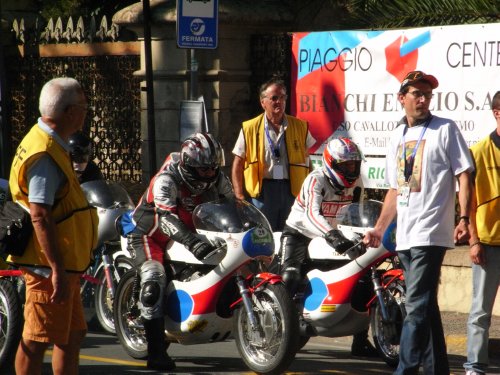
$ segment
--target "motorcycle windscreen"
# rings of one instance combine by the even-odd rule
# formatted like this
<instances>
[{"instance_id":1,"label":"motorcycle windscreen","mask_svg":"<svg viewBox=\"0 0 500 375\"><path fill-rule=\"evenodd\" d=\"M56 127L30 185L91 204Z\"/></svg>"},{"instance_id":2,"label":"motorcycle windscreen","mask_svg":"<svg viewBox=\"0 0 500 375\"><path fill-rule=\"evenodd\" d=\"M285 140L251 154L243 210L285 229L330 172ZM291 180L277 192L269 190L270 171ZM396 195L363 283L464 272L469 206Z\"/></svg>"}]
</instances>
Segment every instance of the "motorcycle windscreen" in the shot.
<instances>
[{"instance_id":1,"label":"motorcycle windscreen","mask_svg":"<svg viewBox=\"0 0 500 375\"><path fill-rule=\"evenodd\" d=\"M130 197L124 187L116 183L103 180L96 180L94 181L89 181L81 184L81 187L90 205L94 207L104 208L121 207L128 207L132 209L134 206Z\"/></svg>"},{"instance_id":2,"label":"motorcycle windscreen","mask_svg":"<svg viewBox=\"0 0 500 375\"><path fill-rule=\"evenodd\" d=\"M271 233L273 233L266 218L259 210L249 203L245 201L232 198L224 198L222 199L198 205L193 212L193 222L196 229L207 231L227 233L242 233L256 227L261 227L266 229Z\"/></svg>"},{"instance_id":3,"label":"motorcycle windscreen","mask_svg":"<svg viewBox=\"0 0 500 375\"><path fill-rule=\"evenodd\" d=\"M382 209L382 203L374 200L368 200L360 202L348 204L348 205L341 207L337 214L337 223L340 225L364 228L372 228L374 227Z\"/></svg>"}]
</instances>

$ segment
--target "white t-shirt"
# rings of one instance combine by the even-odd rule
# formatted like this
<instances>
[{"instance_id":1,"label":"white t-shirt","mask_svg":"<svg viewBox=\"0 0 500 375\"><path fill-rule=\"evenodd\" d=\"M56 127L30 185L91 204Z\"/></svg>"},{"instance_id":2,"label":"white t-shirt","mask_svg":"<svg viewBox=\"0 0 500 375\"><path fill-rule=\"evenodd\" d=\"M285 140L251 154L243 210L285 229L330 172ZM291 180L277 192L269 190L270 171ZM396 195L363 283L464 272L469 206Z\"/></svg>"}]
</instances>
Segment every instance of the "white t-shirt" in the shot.
<instances>
[{"instance_id":1,"label":"white t-shirt","mask_svg":"<svg viewBox=\"0 0 500 375\"><path fill-rule=\"evenodd\" d=\"M406 250L412 247L425 246L441 246L449 248L455 247L453 238L456 189L456 176L465 171L473 171L473 162L466 143L457 126L454 122L448 119L433 116L422 138L416 153L413 172L409 182L411 190L407 207L397 205L397 250ZM404 163L402 159L402 149L403 133L406 126L402 124L397 127L392 136L386 159L386 181L392 188L397 189L404 184ZM423 124L408 128L404 137L407 156L411 155L424 128Z\"/></svg>"},{"instance_id":2,"label":"white t-shirt","mask_svg":"<svg viewBox=\"0 0 500 375\"><path fill-rule=\"evenodd\" d=\"M286 148L285 135L286 129L288 125L286 115L283 119L283 123L280 128L279 133L275 132L272 126L269 126L268 121L266 116L264 116L265 122L264 126L269 128L269 136L274 145L279 145L280 158L278 159L274 158L266 135L264 133L264 142L265 150L264 157L265 161L264 174L264 179L272 179L276 177L273 174L273 169L275 165L283 165L283 179L288 179L288 158ZM232 153L244 159L246 152L246 146L243 131L241 129L238 138L233 149ZM308 149L315 144L315 140L308 130L306 140L306 149ZM309 160L307 159L305 164L309 165Z\"/></svg>"}]
</instances>

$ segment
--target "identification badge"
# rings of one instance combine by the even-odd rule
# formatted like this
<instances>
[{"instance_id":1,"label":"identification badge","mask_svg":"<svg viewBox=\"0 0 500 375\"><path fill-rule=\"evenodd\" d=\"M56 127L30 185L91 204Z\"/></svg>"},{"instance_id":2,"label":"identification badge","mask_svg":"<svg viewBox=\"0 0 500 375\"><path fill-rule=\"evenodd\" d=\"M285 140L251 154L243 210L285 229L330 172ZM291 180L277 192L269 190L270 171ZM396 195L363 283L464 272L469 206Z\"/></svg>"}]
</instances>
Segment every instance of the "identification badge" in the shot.
<instances>
[{"instance_id":1,"label":"identification badge","mask_svg":"<svg viewBox=\"0 0 500 375\"><path fill-rule=\"evenodd\" d=\"M399 208L400 207L408 207L409 203L410 192L410 188L408 184L406 182L403 186L399 187L398 191L398 195L397 199Z\"/></svg>"},{"instance_id":2,"label":"identification badge","mask_svg":"<svg viewBox=\"0 0 500 375\"><path fill-rule=\"evenodd\" d=\"M284 178L284 174L283 167L282 165L274 165L272 170L273 178L274 179L282 179Z\"/></svg>"}]
</instances>

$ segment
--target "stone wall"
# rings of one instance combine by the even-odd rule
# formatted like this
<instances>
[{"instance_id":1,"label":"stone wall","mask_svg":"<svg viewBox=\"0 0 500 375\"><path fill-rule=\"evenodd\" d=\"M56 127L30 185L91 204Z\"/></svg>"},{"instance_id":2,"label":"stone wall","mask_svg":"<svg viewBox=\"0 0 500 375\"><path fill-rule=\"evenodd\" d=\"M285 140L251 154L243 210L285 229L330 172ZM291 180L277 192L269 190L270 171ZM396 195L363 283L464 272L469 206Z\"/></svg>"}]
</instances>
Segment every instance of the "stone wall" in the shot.
<instances>
[{"instance_id":1,"label":"stone wall","mask_svg":"<svg viewBox=\"0 0 500 375\"><path fill-rule=\"evenodd\" d=\"M452 311L462 313L469 313L471 303L472 287L472 273L470 265L469 250L468 246L447 251L441 272L441 279L438 297L441 311ZM500 297L497 292L497 297L493 312L493 315L500 316ZM498 286L491 286L497 289Z\"/></svg>"}]
</instances>

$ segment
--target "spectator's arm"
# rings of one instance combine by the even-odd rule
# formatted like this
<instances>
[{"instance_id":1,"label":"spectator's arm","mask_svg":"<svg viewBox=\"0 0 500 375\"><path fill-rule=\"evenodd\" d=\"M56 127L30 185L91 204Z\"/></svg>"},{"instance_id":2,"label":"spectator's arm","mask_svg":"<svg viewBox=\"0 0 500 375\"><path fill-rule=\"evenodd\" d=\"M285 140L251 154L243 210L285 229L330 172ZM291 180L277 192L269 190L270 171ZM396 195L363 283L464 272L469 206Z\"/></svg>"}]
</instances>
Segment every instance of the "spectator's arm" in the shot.
<instances>
[{"instance_id":1,"label":"spectator's arm","mask_svg":"<svg viewBox=\"0 0 500 375\"><path fill-rule=\"evenodd\" d=\"M60 303L68 298L69 292L66 273L61 255L57 245L56 236L56 225L52 215L52 207L49 205L30 202L30 214L34 229L34 233L47 260L52 270L51 278L53 286L53 291L51 298L51 303Z\"/></svg>"},{"instance_id":2,"label":"spectator's arm","mask_svg":"<svg viewBox=\"0 0 500 375\"><path fill-rule=\"evenodd\" d=\"M234 158L232 166L232 183L235 195L235 197L242 200L245 198L244 193L243 171L244 169L244 159L239 156L235 155L234 154Z\"/></svg>"},{"instance_id":3,"label":"spectator's arm","mask_svg":"<svg viewBox=\"0 0 500 375\"><path fill-rule=\"evenodd\" d=\"M398 192L396 189L390 188L386 194L383 205L381 213L373 230L366 232L363 243L370 247L379 247L384 233L386 229L396 216L397 210L397 200Z\"/></svg>"},{"instance_id":4,"label":"spectator's arm","mask_svg":"<svg viewBox=\"0 0 500 375\"><path fill-rule=\"evenodd\" d=\"M459 186L458 199L460 207L460 217L464 216L469 217L470 222L470 208L471 204L472 182L471 175L469 171L464 171L457 176ZM470 235L469 230L469 222L462 219L458 223L455 229L454 235L454 239L456 243L461 243L465 241L469 240Z\"/></svg>"}]
</instances>

